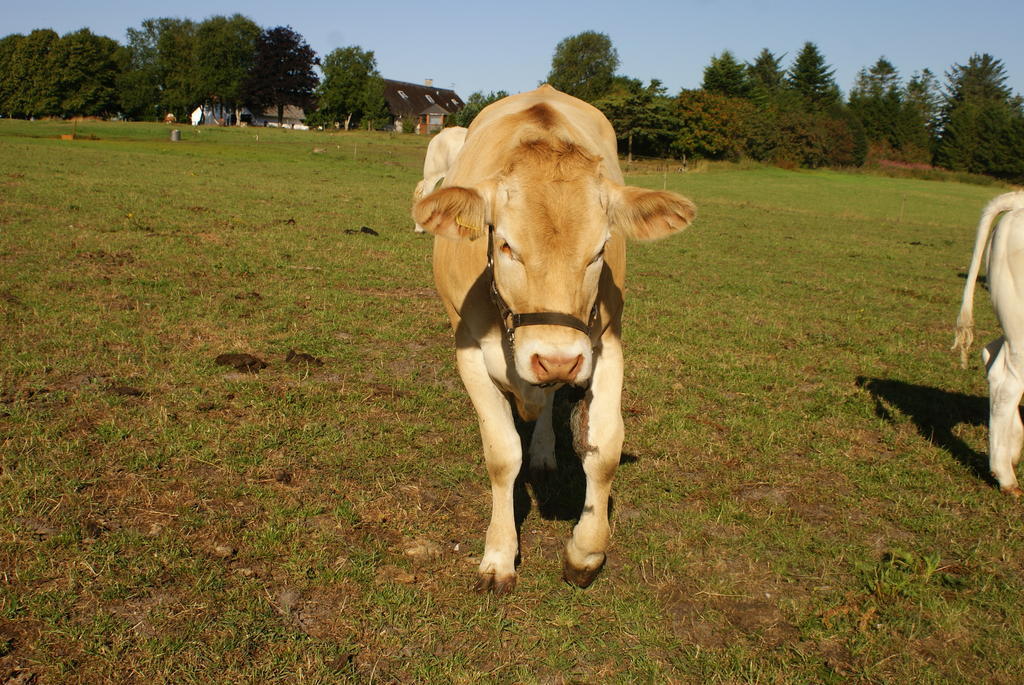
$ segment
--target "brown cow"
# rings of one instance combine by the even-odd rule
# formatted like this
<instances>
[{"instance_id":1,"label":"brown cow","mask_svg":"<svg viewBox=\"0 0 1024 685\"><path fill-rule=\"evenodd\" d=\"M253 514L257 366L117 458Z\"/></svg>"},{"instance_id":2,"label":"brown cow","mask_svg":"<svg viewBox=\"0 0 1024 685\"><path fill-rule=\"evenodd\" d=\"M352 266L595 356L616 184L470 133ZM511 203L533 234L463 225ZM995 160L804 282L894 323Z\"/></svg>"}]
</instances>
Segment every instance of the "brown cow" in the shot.
<instances>
[{"instance_id":1,"label":"brown cow","mask_svg":"<svg viewBox=\"0 0 1024 685\"><path fill-rule=\"evenodd\" d=\"M677 232L693 222L695 206L675 193L624 186L616 155L616 134L607 120L595 107L546 86L507 98L486 107L471 125L463 147L439 189L415 204L412 217L434 235L434 279L455 331L457 366L478 415L493 502L476 589L504 593L515 587L517 543L513 509L513 485L522 465L523 449L513 419L513 406L523 419L537 421L528 451L532 469L554 469L554 435L551 421L553 393L559 385L570 384L586 388L581 412L588 417L575 436L587 481L585 506L564 551L563 578L582 587L589 585L603 565L610 532L607 515L611 482L620 459L623 434L621 395L623 371L620 330L625 270L625 237L650 240Z\"/></svg>"}]
</instances>

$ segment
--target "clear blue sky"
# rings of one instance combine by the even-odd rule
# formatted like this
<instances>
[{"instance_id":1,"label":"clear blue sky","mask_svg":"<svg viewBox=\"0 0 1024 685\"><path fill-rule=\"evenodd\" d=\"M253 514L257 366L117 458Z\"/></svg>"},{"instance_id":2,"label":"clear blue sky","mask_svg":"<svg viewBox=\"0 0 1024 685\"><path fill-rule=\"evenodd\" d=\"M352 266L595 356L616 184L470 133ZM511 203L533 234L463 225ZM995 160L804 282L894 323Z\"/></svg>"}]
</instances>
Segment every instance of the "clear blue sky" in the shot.
<instances>
[{"instance_id":1,"label":"clear blue sky","mask_svg":"<svg viewBox=\"0 0 1024 685\"><path fill-rule=\"evenodd\" d=\"M62 34L85 27L125 43L127 27L139 27L143 19L169 16L201 20L213 15L241 13L265 28L290 24L322 57L337 47L356 45L374 52L383 77L418 82L431 77L437 86L453 88L464 98L474 91L506 90L513 93L533 88L546 77L555 46L563 38L589 29L609 34L621 58L620 73L643 80L660 79L674 95L679 89L698 87L710 58L728 48L742 61L752 61L763 46L782 56L787 67L806 40L816 43L830 65L843 92L848 92L858 71L884 54L906 78L926 66L941 80L953 63L964 64L971 54L987 52L1004 61L1012 90L1024 94L1024 0L957 1L939 0L862 0L858 2L779 0L629 0L477 2L386 0L371 1L253 0L235 4L192 0L156 0L7 2L0 14L0 36L49 27Z\"/></svg>"}]
</instances>

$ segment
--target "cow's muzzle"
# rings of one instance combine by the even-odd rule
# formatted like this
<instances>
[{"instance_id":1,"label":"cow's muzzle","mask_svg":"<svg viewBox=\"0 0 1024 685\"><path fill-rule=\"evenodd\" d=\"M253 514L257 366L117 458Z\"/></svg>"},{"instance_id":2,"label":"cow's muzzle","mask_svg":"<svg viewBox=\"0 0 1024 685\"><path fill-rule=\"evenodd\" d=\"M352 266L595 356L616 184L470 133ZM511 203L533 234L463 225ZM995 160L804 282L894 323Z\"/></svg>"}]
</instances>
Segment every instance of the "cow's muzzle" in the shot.
<instances>
[{"instance_id":1,"label":"cow's muzzle","mask_svg":"<svg viewBox=\"0 0 1024 685\"><path fill-rule=\"evenodd\" d=\"M538 381L537 386L546 387L561 383L573 383L584 365L584 359L582 355L570 357L543 356L539 354L533 354L531 358L531 368Z\"/></svg>"}]
</instances>

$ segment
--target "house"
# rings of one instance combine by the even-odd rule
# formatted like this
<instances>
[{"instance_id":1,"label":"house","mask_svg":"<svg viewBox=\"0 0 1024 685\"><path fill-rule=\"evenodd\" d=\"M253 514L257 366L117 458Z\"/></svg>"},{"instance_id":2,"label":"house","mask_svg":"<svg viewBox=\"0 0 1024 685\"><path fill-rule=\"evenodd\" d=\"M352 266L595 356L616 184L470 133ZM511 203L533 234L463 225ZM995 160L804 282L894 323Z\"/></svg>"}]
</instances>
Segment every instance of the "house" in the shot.
<instances>
[{"instance_id":1,"label":"house","mask_svg":"<svg viewBox=\"0 0 1024 685\"><path fill-rule=\"evenodd\" d=\"M303 122L306 116L303 108L293 105L285 105L283 113L283 120L281 124L278 123L278 114L276 105L265 108L260 114L252 113L248 123L255 126L283 127L297 129L308 130L308 127ZM246 114L248 109L242 115L243 122L247 120Z\"/></svg>"},{"instance_id":2,"label":"house","mask_svg":"<svg viewBox=\"0 0 1024 685\"><path fill-rule=\"evenodd\" d=\"M453 90L434 87L431 79L427 79L423 85L407 82L384 79L384 94L393 120L394 130L402 131L404 121L415 122L415 133L433 133L443 128L447 123L449 117L464 107L465 103Z\"/></svg>"}]
</instances>

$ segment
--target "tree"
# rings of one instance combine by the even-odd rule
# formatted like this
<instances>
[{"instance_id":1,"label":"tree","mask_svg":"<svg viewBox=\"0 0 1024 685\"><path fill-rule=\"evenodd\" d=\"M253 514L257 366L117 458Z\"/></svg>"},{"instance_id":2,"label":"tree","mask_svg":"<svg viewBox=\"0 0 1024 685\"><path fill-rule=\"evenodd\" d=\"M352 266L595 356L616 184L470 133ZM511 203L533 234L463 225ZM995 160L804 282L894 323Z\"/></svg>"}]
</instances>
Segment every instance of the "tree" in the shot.
<instances>
[{"instance_id":1,"label":"tree","mask_svg":"<svg viewBox=\"0 0 1024 685\"><path fill-rule=\"evenodd\" d=\"M388 117L387 103L384 97L384 83L378 71L373 51L366 51L356 46L335 49L323 59L322 68L324 77L317 90L317 110L310 120L326 126L343 121L345 130L349 129L351 123L365 121L372 126Z\"/></svg>"},{"instance_id":2,"label":"tree","mask_svg":"<svg viewBox=\"0 0 1024 685\"><path fill-rule=\"evenodd\" d=\"M825 62L824 58L814 43L806 42L794 61L787 75L787 84L803 101L806 107L815 111L823 111L840 101L840 92L833 78L834 72Z\"/></svg>"},{"instance_id":3,"label":"tree","mask_svg":"<svg viewBox=\"0 0 1024 685\"><path fill-rule=\"evenodd\" d=\"M505 90L491 91L486 95L481 91L474 92L467 99L463 108L456 112L449 121L456 126L469 127L472 122L481 111L487 106L509 95Z\"/></svg>"},{"instance_id":4,"label":"tree","mask_svg":"<svg viewBox=\"0 0 1024 685\"><path fill-rule=\"evenodd\" d=\"M898 71L885 57L880 57L870 69L861 69L849 97L849 110L863 129L870 148L870 156L874 159L893 159L909 162L924 162L930 160L930 135L927 118L918 102L912 99L909 86L904 87ZM915 81L916 97L924 95L920 90L922 84Z\"/></svg>"},{"instance_id":5,"label":"tree","mask_svg":"<svg viewBox=\"0 0 1024 685\"><path fill-rule=\"evenodd\" d=\"M17 82L14 77L15 71L15 58L20 42L24 40L24 36L20 34L11 34L0 39L0 114L10 117L14 115L13 107L17 91Z\"/></svg>"},{"instance_id":6,"label":"tree","mask_svg":"<svg viewBox=\"0 0 1024 685\"><path fill-rule=\"evenodd\" d=\"M196 25L193 21L185 19L166 18L153 20L156 31L155 57L159 88L159 114L171 112L182 118L196 106L205 100L205 94L198 82L196 35Z\"/></svg>"},{"instance_id":7,"label":"tree","mask_svg":"<svg viewBox=\"0 0 1024 685\"><path fill-rule=\"evenodd\" d=\"M775 145L773 152L773 161L779 164L794 164L802 167L815 168L827 166L855 166L863 163L863 144L858 139L857 132L852 129L850 120L820 112L804 111L787 111L780 114L776 122Z\"/></svg>"},{"instance_id":8,"label":"tree","mask_svg":"<svg viewBox=\"0 0 1024 685\"><path fill-rule=\"evenodd\" d=\"M665 90L660 81L653 79L646 88L641 82L623 78L619 86L603 98L594 102L595 106L603 112L615 129L620 149L626 153L628 162L632 162L634 150L642 155L662 157L670 155L671 145L677 133L679 122L673 110L672 102L665 94Z\"/></svg>"},{"instance_id":9,"label":"tree","mask_svg":"<svg viewBox=\"0 0 1024 685\"><path fill-rule=\"evenodd\" d=\"M1019 97L1015 97L1006 85L1007 75L1002 62L987 54L973 54L966 65L955 64L947 74L947 81L940 119L941 129L935 152L935 163L954 170L993 175L1013 181L1024 180L1024 170L1019 153L1024 147L1024 108Z\"/></svg>"},{"instance_id":10,"label":"tree","mask_svg":"<svg viewBox=\"0 0 1024 685\"><path fill-rule=\"evenodd\" d=\"M246 104L255 110L262 110L270 106L276 107L279 124L283 122L284 107L290 105L308 108L314 100L315 89L319 80L312 68L320 63L312 49L301 36L289 27L278 27L264 31L257 40L255 60L243 91Z\"/></svg>"},{"instance_id":11,"label":"tree","mask_svg":"<svg viewBox=\"0 0 1024 685\"><path fill-rule=\"evenodd\" d=\"M196 57L195 65L197 86L205 101L218 102L225 107L235 110L235 120L240 122L240 103L244 85L254 62L256 51L256 42L262 31L256 23L240 14L236 14L230 17L218 16L208 18L197 26L195 35Z\"/></svg>"},{"instance_id":12,"label":"tree","mask_svg":"<svg viewBox=\"0 0 1024 685\"><path fill-rule=\"evenodd\" d=\"M941 99L937 79L929 69L925 68L911 77L906 86L906 102L917 114L918 120L923 121L930 138L935 137L939 127L939 115Z\"/></svg>"},{"instance_id":13,"label":"tree","mask_svg":"<svg viewBox=\"0 0 1024 685\"><path fill-rule=\"evenodd\" d=\"M126 32L128 40L125 49L124 68L117 78L117 88L121 111L125 116L135 119L146 119L153 118L167 111L162 96L164 86L159 54L159 44L160 34L165 23L178 20L162 19L147 19L137 28L128 28Z\"/></svg>"},{"instance_id":14,"label":"tree","mask_svg":"<svg viewBox=\"0 0 1024 685\"><path fill-rule=\"evenodd\" d=\"M725 50L718 56L713 56L710 63L704 70L702 87L705 91L731 97L747 97L750 93L750 84L748 80L745 65L737 61L729 50Z\"/></svg>"},{"instance_id":15,"label":"tree","mask_svg":"<svg viewBox=\"0 0 1024 685\"><path fill-rule=\"evenodd\" d=\"M680 121L676 139L671 146L677 155L719 160L738 160L745 154L751 123L756 114L754 105L749 101L700 90L683 90L676 100L676 115Z\"/></svg>"},{"instance_id":16,"label":"tree","mask_svg":"<svg viewBox=\"0 0 1024 685\"><path fill-rule=\"evenodd\" d=\"M966 65L954 64L947 76L946 107L951 108L960 103L973 100L987 100L1008 102L1012 96L1012 91L1005 83L1008 78L1003 62L986 53L981 55L973 54Z\"/></svg>"},{"instance_id":17,"label":"tree","mask_svg":"<svg viewBox=\"0 0 1024 685\"><path fill-rule=\"evenodd\" d=\"M884 57L880 57L870 69L860 69L854 87L850 90L849 105L854 114L859 118L869 141L877 143L884 143L891 148L898 149L902 146L900 123L903 101L900 78L895 66Z\"/></svg>"},{"instance_id":18,"label":"tree","mask_svg":"<svg viewBox=\"0 0 1024 685\"><path fill-rule=\"evenodd\" d=\"M587 31L564 39L557 45L552 60L551 70L547 77L547 82L557 89L586 101L591 102L607 94L612 84L614 74L619 65L619 57L608 35L592 31Z\"/></svg>"},{"instance_id":19,"label":"tree","mask_svg":"<svg viewBox=\"0 0 1024 685\"><path fill-rule=\"evenodd\" d=\"M897 68L882 55L870 69L861 69L858 74L857 81L850 95L855 92L864 97L889 97L898 95L901 85L901 80Z\"/></svg>"},{"instance_id":20,"label":"tree","mask_svg":"<svg viewBox=\"0 0 1024 685\"><path fill-rule=\"evenodd\" d=\"M94 35L89 29L82 29L77 32L62 36L54 52L54 63L57 70L57 91L59 99L59 108L61 116L109 116L117 111L116 79L119 69L118 54L120 47L116 41L107 37Z\"/></svg>"},{"instance_id":21,"label":"tree","mask_svg":"<svg viewBox=\"0 0 1024 685\"><path fill-rule=\"evenodd\" d=\"M57 33L49 29L37 29L16 42L10 58L11 72L5 77L10 78L12 86L10 90L8 107L11 114L20 117L55 116L60 113L56 70L53 55L60 39Z\"/></svg>"},{"instance_id":22,"label":"tree","mask_svg":"<svg viewBox=\"0 0 1024 685\"><path fill-rule=\"evenodd\" d=\"M749 96L758 104L762 106L777 100L785 85L785 71L782 66L781 59L764 47L752 64L748 64L746 69L749 86Z\"/></svg>"}]
</instances>

